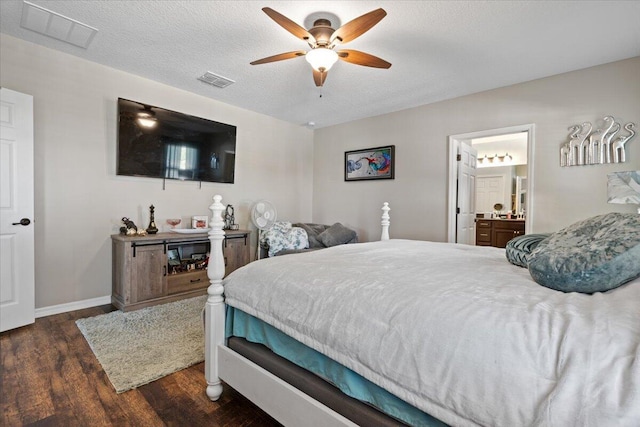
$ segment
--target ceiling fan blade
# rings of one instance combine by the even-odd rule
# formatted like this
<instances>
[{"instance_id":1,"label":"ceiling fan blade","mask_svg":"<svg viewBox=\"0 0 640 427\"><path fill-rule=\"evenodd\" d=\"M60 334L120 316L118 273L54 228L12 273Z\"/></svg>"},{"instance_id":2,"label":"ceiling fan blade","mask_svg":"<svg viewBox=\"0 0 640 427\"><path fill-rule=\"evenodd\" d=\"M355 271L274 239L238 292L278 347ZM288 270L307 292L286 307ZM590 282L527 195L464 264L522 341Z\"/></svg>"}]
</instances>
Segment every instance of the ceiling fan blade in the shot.
<instances>
[{"instance_id":1,"label":"ceiling fan blade","mask_svg":"<svg viewBox=\"0 0 640 427\"><path fill-rule=\"evenodd\" d=\"M346 43L358 37L370 29L386 16L386 10L379 8L363 15L347 23L335 31L332 35L330 41L331 44L338 43Z\"/></svg>"},{"instance_id":2,"label":"ceiling fan blade","mask_svg":"<svg viewBox=\"0 0 640 427\"><path fill-rule=\"evenodd\" d=\"M314 81L317 87L322 87L324 83L326 80L327 75L327 71L320 72L314 69L313 70L313 75Z\"/></svg>"},{"instance_id":3,"label":"ceiling fan blade","mask_svg":"<svg viewBox=\"0 0 640 427\"><path fill-rule=\"evenodd\" d=\"M267 57L254 61L249 64L256 65L273 62L278 61L295 58L301 56L303 56L307 53L304 51L293 51L291 52L283 53Z\"/></svg>"},{"instance_id":4,"label":"ceiling fan blade","mask_svg":"<svg viewBox=\"0 0 640 427\"><path fill-rule=\"evenodd\" d=\"M315 39L307 30L288 18L276 11L268 7L265 7L261 9L271 18L277 23L292 34L297 37L307 42L311 45L315 44Z\"/></svg>"},{"instance_id":5,"label":"ceiling fan blade","mask_svg":"<svg viewBox=\"0 0 640 427\"><path fill-rule=\"evenodd\" d=\"M386 69L390 68L392 64L380 58L370 54L361 51L345 49L337 52L339 58L343 61L359 65L377 68L382 68Z\"/></svg>"}]
</instances>

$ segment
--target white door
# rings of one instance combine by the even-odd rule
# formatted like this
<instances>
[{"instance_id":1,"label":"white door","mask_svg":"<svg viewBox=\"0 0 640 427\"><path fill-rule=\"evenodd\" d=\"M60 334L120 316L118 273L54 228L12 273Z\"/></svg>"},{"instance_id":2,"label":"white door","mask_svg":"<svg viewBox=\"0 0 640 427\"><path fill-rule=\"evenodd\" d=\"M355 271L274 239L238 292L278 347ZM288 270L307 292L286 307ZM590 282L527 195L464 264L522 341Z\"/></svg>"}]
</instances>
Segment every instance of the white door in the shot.
<instances>
[{"instance_id":1,"label":"white door","mask_svg":"<svg viewBox=\"0 0 640 427\"><path fill-rule=\"evenodd\" d=\"M457 179L458 184L457 195L456 236L456 243L475 245L475 196L476 182L477 150L462 142L458 150L457 165L458 174Z\"/></svg>"},{"instance_id":2,"label":"white door","mask_svg":"<svg viewBox=\"0 0 640 427\"><path fill-rule=\"evenodd\" d=\"M504 186L505 176L478 176L476 179L476 212L481 213L489 213L495 211L494 206L497 202L503 204L503 210L509 210L510 206L506 203L504 191Z\"/></svg>"},{"instance_id":3,"label":"white door","mask_svg":"<svg viewBox=\"0 0 640 427\"><path fill-rule=\"evenodd\" d=\"M0 87L0 332L33 323L35 318L34 265L34 232L33 217L34 213L33 166L33 97Z\"/></svg>"}]
</instances>

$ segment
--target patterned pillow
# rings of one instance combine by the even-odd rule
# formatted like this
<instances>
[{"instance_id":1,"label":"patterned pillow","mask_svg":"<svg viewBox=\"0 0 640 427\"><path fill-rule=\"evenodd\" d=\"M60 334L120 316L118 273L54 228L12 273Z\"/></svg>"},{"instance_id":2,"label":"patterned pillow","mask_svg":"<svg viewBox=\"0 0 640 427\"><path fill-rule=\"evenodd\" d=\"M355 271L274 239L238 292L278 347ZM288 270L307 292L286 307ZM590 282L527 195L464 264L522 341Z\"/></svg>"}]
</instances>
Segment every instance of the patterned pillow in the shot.
<instances>
[{"instance_id":1,"label":"patterned pillow","mask_svg":"<svg viewBox=\"0 0 640 427\"><path fill-rule=\"evenodd\" d=\"M550 234L530 234L519 236L509 241L506 246L506 257L511 264L522 267L527 268L528 259L531 253L538 245L541 241L550 236Z\"/></svg>"},{"instance_id":2,"label":"patterned pillow","mask_svg":"<svg viewBox=\"0 0 640 427\"><path fill-rule=\"evenodd\" d=\"M297 227L292 227L290 222L276 222L273 227L264 233L262 239L269 247L268 254L269 257L275 256L275 254L283 250L300 249L308 248L309 244L307 234L304 229Z\"/></svg>"},{"instance_id":3,"label":"patterned pillow","mask_svg":"<svg viewBox=\"0 0 640 427\"><path fill-rule=\"evenodd\" d=\"M578 222L552 235L540 243L529 257L528 267L531 275L536 282L544 286L565 292L576 292L587 293L602 292L618 287L640 275L640 214L609 213Z\"/></svg>"}]
</instances>

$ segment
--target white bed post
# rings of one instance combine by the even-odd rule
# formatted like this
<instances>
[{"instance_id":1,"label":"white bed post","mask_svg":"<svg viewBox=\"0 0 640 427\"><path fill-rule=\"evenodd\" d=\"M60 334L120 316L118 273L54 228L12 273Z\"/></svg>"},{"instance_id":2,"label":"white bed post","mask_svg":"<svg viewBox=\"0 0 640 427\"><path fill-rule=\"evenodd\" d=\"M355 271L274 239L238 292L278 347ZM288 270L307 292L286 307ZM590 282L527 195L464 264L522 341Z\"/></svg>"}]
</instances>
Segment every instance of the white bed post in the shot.
<instances>
[{"instance_id":1,"label":"white bed post","mask_svg":"<svg viewBox=\"0 0 640 427\"><path fill-rule=\"evenodd\" d=\"M383 207L381 208L383 212L382 219L381 223L382 227L381 241L389 240L389 231L390 221L389 210L390 212L389 204L388 202L384 202Z\"/></svg>"},{"instance_id":2,"label":"white bed post","mask_svg":"<svg viewBox=\"0 0 640 427\"><path fill-rule=\"evenodd\" d=\"M208 298L205 307L205 376L207 383L206 394L212 400L217 400L220 396L223 389L218 371L218 346L224 343L225 327L225 308L223 294L224 289L222 283L225 272L224 258L222 244L224 237L222 213L225 208L221 201L222 197L216 194L213 198L213 204L208 208L212 211L211 228L208 234L210 242L210 252L207 271L210 284L207 290Z\"/></svg>"}]
</instances>

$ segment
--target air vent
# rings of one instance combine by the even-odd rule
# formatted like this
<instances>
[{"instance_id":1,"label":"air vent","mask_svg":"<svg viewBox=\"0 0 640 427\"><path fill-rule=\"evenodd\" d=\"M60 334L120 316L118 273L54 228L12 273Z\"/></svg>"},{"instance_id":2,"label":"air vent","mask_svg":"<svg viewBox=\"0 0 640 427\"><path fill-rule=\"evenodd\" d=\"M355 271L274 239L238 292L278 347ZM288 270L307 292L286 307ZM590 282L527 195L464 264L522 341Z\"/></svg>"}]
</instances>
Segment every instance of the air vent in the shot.
<instances>
[{"instance_id":1,"label":"air vent","mask_svg":"<svg viewBox=\"0 0 640 427\"><path fill-rule=\"evenodd\" d=\"M216 87L220 88L224 88L236 82L235 81L208 71L197 79L199 80Z\"/></svg>"},{"instance_id":2,"label":"air vent","mask_svg":"<svg viewBox=\"0 0 640 427\"><path fill-rule=\"evenodd\" d=\"M85 24L26 1L24 1L23 6L21 22L21 27L82 48L86 49L92 41L98 30Z\"/></svg>"}]
</instances>

